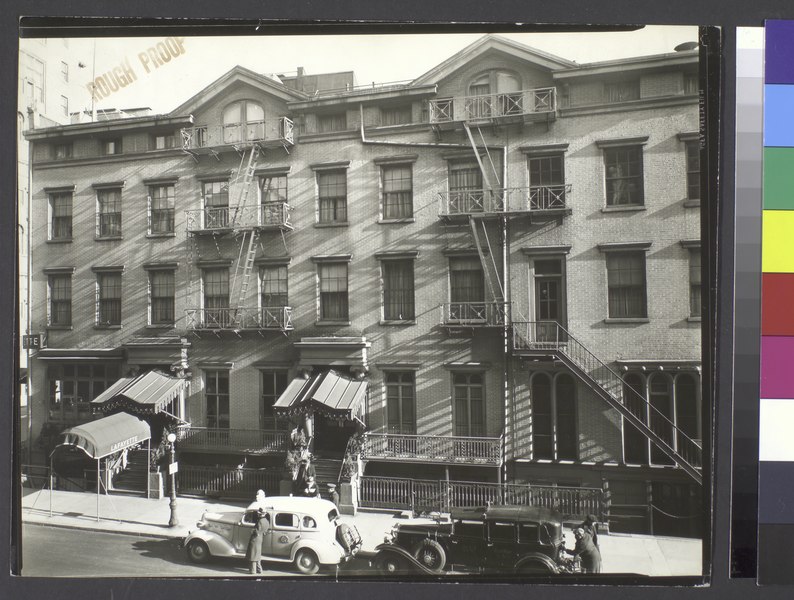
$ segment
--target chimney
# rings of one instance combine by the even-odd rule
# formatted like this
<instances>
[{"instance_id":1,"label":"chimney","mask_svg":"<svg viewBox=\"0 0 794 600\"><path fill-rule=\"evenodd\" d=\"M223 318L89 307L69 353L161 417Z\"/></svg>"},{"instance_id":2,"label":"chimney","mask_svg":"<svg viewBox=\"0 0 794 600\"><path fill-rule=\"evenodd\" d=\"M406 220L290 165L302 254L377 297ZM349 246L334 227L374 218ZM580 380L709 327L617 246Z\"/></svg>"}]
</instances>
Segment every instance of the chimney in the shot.
<instances>
[{"instance_id":1,"label":"chimney","mask_svg":"<svg viewBox=\"0 0 794 600\"><path fill-rule=\"evenodd\" d=\"M297 67L297 77L299 78L303 77L305 73L304 68L305 67Z\"/></svg>"}]
</instances>

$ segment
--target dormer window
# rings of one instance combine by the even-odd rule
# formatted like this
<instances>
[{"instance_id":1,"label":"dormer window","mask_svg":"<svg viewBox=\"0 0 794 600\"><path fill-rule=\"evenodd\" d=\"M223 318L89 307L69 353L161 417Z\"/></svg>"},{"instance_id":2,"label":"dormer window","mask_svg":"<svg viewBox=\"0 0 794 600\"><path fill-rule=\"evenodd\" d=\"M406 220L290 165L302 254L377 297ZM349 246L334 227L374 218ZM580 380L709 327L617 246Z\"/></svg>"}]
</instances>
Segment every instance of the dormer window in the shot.
<instances>
[{"instance_id":1,"label":"dormer window","mask_svg":"<svg viewBox=\"0 0 794 600\"><path fill-rule=\"evenodd\" d=\"M264 139L265 135L264 123L265 115L263 107L259 104L251 101L240 101L228 105L223 112L223 137L224 143L230 144Z\"/></svg>"},{"instance_id":2,"label":"dormer window","mask_svg":"<svg viewBox=\"0 0 794 600\"><path fill-rule=\"evenodd\" d=\"M489 117L523 113L521 89L521 81L517 76L505 71L494 70L481 74L471 81L469 85L466 107L467 114L471 117Z\"/></svg>"}]
</instances>

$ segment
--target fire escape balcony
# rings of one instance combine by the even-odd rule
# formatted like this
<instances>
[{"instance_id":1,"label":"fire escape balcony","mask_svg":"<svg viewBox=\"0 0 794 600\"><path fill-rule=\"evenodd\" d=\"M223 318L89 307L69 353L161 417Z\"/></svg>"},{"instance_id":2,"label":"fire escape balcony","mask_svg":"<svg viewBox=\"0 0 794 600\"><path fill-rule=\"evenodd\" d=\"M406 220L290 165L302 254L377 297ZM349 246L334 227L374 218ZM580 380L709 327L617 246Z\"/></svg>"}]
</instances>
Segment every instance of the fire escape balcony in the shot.
<instances>
[{"instance_id":1,"label":"fire escape balcony","mask_svg":"<svg viewBox=\"0 0 794 600\"><path fill-rule=\"evenodd\" d=\"M286 452L288 435L287 431L271 430L190 427L188 428L179 428L177 436L177 447L180 451L197 452L221 452L269 455L280 455Z\"/></svg>"},{"instance_id":2,"label":"fire escape balcony","mask_svg":"<svg viewBox=\"0 0 794 600\"><path fill-rule=\"evenodd\" d=\"M509 306L503 302L450 302L442 305L442 326L455 328L462 327L502 327L509 318Z\"/></svg>"},{"instance_id":3,"label":"fire escape balcony","mask_svg":"<svg viewBox=\"0 0 794 600\"><path fill-rule=\"evenodd\" d=\"M262 331L269 330L286 332L293 329L292 316L292 307L285 306L277 307L208 308L197 308L185 309L188 331Z\"/></svg>"},{"instance_id":4,"label":"fire escape balcony","mask_svg":"<svg viewBox=\"0 0 794 600\"><path fill-rule=\"evenodd\" d=\"M255 206L228 207L224 206L186 211L188 233L197 234L220 233L243 229L274 230L288 231L294 229L291 220L291 206L285 202L265 202Z\"/></svg>"},{"instance_id":5,"label":"fire escape balcony","mask_svg":"<svg viewBox=\"0 0 794 600\"><path fill-rule=\"evenodd\" d=\"M534 120L552 118L556 115L556 89L552 87L522 90L513 92L456 97L430 100L429 120L431 124L441 126L464 122L476 124L487 123L529 122Z\"/></svg>"},{"instance_id":6,"label":"fire escape balcony","mask_svg":"<svg viewBox=\"0 0 794 600\"><path fill-rule=\"evenodd\" d=\"M399 434L387 434L366 432L360 450L362 460L370 460L446 464L499 465L501 461L501 438L493 437L443 436L433 435Z\"/></svg>"},{"instance_id":7,"label":"fire escape balcony","mask_svg":"<svg viewBox=\"0 0 794 600\"><path fill-rule=\"evenodd\" d=\"M528 216L533 219L557 218L572 214L568 199L571 194L571 184L558 184L555 185L532 186L525 188L505 188L456 190L439 193L440 199L439 215L441 219L452 220L458 217L478 216L482 217L509 216Z\"/></svg>"},{"instance_id":8,"label":"fire escape balcony","mask_svg":"<svg viewBox=\"0 0 794 600\"><path fill-rule=\"evenodd\" d=\"M265 147L276 146L288 147L294 145L294 126L292 120L287 117L281 117L275 120L257 121L213 126L205 125L181 129L182 149L194 154L211 153L219 150L250 147L255 144Z\"/></svg>"}]
</instances>

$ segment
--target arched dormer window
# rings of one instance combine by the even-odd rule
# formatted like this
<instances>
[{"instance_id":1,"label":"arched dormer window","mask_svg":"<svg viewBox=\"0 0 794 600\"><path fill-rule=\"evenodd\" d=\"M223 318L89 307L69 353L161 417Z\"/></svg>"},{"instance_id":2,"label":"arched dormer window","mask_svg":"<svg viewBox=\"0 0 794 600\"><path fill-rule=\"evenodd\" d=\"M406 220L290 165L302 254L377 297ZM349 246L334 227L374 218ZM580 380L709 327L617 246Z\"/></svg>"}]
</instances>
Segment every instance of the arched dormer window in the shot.
<instances>
[{"instance_id":1,"label":"arched dormer window","mask_svg":"<svg viewBox=\"0 0 794 600\"><path fill-rule=\"evenodd\" d=\"M223 135L224 143L234 143L255 141L264 139L265 135L264 121L265 115L263 107L256 102L244 100L229 104L223 111Z\"/></svg>"},{"instance_id":2,"label":"arched dormer window","mask_svg":"<svg viewBox=\"0 0 794 600\"><path fill-rule=\"evenodd\" d=\"M521 87L521 79L516 75L507 71L491 70L477 76L469 83L466 107L469 117L484 117L500 116L523 113Z\"/></svg>"}]
</instances>

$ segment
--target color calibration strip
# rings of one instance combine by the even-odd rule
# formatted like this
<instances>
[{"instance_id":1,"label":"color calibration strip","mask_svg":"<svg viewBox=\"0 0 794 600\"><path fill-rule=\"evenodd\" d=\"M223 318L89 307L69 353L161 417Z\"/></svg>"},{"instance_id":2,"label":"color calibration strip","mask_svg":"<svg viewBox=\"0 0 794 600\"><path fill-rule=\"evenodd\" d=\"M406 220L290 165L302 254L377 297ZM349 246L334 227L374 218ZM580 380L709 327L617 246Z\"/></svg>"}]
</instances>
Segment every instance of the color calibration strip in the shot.
<instances>
[{"instance_id":1,"label":"color calibration strip","mask_svg":"<svg viewBox=\"0 0 794 600\"><path fill-rule=\"evenodd\" d=\"M759 435L759 497L758 580L759 584L794 583L794 21L767 21L765 28L764 139L762 236L762 292Z\"/></svg>"}]
</instances>

